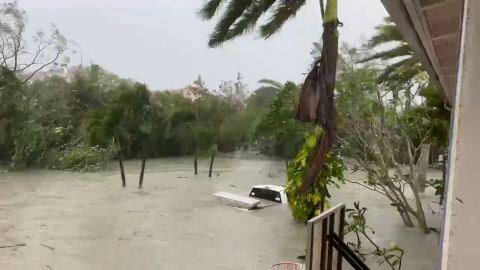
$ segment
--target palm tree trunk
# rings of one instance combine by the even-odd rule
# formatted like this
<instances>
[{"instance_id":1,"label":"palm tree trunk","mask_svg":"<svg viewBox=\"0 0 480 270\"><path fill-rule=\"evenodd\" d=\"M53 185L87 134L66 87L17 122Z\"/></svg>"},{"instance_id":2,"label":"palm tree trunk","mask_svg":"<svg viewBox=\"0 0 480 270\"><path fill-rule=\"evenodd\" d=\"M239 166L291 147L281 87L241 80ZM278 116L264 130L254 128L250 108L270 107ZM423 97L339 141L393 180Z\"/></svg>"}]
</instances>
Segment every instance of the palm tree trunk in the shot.
<instances>
[{"instance_id":1,"label":"palm tree trunk","mask_svg":"<svg viewBox=\"0 0 480 270\"><path fill-rule=\"evenodd\" d=\"M139 189L141 189L143 185L144 173L146 163L146 159L145 155L142 155L142 160L140 176L139 181Z\"/></svg>"},{"instance_id":2,"label":"palm tree trunk","mask_svg":"<svg viewBox=\"0 0 480 270\"><path fill-rule=\"evenodd\" d=\"M335 144L336 138L335 132L336 128L335 120L336 116L334 93L336 78L336 65L338 57L338 33L337 29L339 24L338 17L338 5L337 0L328 0L325 9L325 15L323 18L323 34L322 36L323 44L321 56L307 76L301 90L299 102L297 110L297 119L304 122L315 122L322 128L323 132L316 145L310 154L307 161L307 173L302 187L299 192L302 194L306 194L313 184L316 178L321 172L324 166L327 155Z\"/></svg>"},{"instance_id":3,"label":"palm tree trunk","mask_svg":"<svg viewBox=\"0 0 480 270\"><path fill-rule=\"evenodd\" d=\"M121 175L122 183L122 187L126 187L126 179L124 169L123 163L121 150L120 149L118 156L119 164Z\"/></svg>"},{"instance_id":4,"label":"palm tree trunk","mask_svg":"<svg viewBox=\"0 0 480 270\"><path fill-rule=\"evenodd\" d=\"M215 155L216 154L212 153L211 158L209 170L209 177L213 176L212 175L212 172L214 160Z\"/></svg>"}]
</instances>

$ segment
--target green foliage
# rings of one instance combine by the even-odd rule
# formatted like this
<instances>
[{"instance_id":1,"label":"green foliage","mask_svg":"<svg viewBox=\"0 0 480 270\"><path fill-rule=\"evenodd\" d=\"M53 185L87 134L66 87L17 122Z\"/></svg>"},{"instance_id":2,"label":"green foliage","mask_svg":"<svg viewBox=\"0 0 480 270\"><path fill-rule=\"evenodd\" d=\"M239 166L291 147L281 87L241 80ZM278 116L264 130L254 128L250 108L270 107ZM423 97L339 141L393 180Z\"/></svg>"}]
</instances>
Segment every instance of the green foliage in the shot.
<instances>
[{"instance_id":1,"label":"green foliage","mask_svg":"<svg viewBox=\"0 0 480 270\"><path fill-rule=\"evenodd\" d=\"M21 127L16 130L14 145L15 143L14 153L11 166L14 168L21 168L38 164L38 163L44 159L47 149L47 140L45 128L39 124L31 121L26 121L22 123Z\"/></svg>"},{"instance_id":2,"label":"green foliage","mask_svg":"<svg viewBox=\"0 0 480 270\"><path fill-rule=\"evenodd\" d=\"M0 71L0 159L9 160L14 151L14 145L15 129L18 117L22 113L19 107L20 102L23 98L23 89L20 84L20 83L13 72L1 66Z\"/></svg>"},{"instance_id":3,"label":"green foliage","mask_svg":"<svg viewBox=\"0 0 480 270\"><path fill-rule=\"evenodd\" d=\"M300 122L295 119L294 114L295 105L299 90L297 86L291 82L287 82L279 91L270 105L269 111L264 115L255 129L254 136L258 144L261 151L266 154L272 155L276 155L288 158L294 157L298 150L303 143L305 135L314 128L310 125Z\"/></svg>"},{"instance_id":4,"label":"green foliage","mask_svg":"<svg viewBox=\"0 0 480 270\"><path fill-rule=\"evenodd\" d=\"M98 146L89 146L81 143L66 146L65 148L57 153L56 154L53 160L49 162L48 169L71 171L88 172L97 171L105 168L108 164L111 159L112 155L111 149L107 148L102 148Z\"/></svg>"},{"instance_id":5,"label":"green foliage","mask_svg":"<svg viewBox=\"0 0 480 270\"><path fill-rule=\"evenodd\" d=\"M336 154L328 154L326 164L320 175L318 175L313 185L309 190L307 194L302 194L299 192L303 185L307 172L307 159L315 147L322 133L322 129L316 128L311 135L307 137L303 146L288 167L288 179L286 187L286 191L290 207L292 211L292 215L297 219L305 221L319 214L322 208L322 202L324 208L328 208L328 199L330 195L328 191L328 186L333 185L338 187L344 180L343 172L345 168L341 159Z\"/></svg>"},{"instance_id":6,"label":"green foliage","mask_svg":"<svg viewBox=\"0 0 480 270\"><path fill-rule=\"evenodd\" d=\"M371 237L374 233L374 231L367 223L365 215L367 208L360 206L360 202L354 202L354 208L346 209L346 213L347 217L345 223L345 234L353 233L355 236L356 242L348 242L347 245L359 256L364 260L365 260L367 256L373 256L377 257L379 266L386 263L391 270L400 270L402 266L402 261L404 253L404 250L398 246L394 244L387 248L382 248L375 243ZM362 240L368 242L369 248L362 244Z\"/></svg>"}]
</instances>

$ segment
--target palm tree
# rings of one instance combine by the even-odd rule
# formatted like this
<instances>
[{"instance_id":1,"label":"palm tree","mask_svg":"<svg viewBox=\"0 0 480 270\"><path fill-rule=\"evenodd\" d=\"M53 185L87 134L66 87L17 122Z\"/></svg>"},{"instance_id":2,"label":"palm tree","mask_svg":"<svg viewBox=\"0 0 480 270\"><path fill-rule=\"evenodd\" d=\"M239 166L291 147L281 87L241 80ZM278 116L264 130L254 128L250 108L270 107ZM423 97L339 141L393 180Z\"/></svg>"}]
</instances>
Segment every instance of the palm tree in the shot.
<instances>
[{"instance_id":1,"label":"palm tree","mask_svg":"<svg viewBox=\"0 0 480 270\"><path fill-rule=\"evenodd\" d=\"M371 49L375 49L387 44L395 44L395 46L389 48L376 53L360 61L361 62L366 62L374 60L378 60L387 61L389 64L378 77L378 81L381 83L389 82L406 83L410 82L415 77L424 71L419 61L399 30L390 17L386 17L383 24L378 25L376 28L376 34L370 38L367 47Z\"/></svg>"},{"instance_id":2,"label":"palm tree","mask_svg":"<svg viewBox=\"0 0 480 270\"><path fill-rule=\"evenodd\" d=\"M339 25L337 0L327 0L325 8L324 1L320 0L320 10L322 14L324 31L322 37L322 52L320 57L312 67L302 87L297 112L297 119L306 122L314 122L322 127L323 133L317 146L313 151L309 159L307 168L308 172L301 193L306 194L321 171L323 167L327 153L331 151L335 141L335 119L334 90L336 78L336 65L338 54L338 37L337 26ZM262 15L267 13L271 14L267 21L259 27L260 35L265 38L269 38L280 30L286 21L294 17L301 8L305 6L307 0L208 0L199 11L199 15L204 19L211 20L225 3L225 7L210 37L208 45L212 47L216 47L227 41L231 40L254 29Z\"/></svg>"}]
</instances>

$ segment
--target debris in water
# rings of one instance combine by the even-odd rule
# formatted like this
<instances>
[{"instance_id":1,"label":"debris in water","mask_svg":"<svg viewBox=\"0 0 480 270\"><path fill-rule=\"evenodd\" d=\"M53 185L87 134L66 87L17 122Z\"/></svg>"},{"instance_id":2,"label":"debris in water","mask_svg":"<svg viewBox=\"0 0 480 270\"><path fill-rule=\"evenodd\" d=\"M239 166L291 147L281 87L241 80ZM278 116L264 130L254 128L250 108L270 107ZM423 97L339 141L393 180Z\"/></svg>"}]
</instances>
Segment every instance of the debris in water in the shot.
<instances>
[{"instance_id":1,"label":"debris in water","mask_svg":"<svg viewBox=\"0 0 480 270\"><path fill-rule=\"evenodd\" d=\"M44 244L40 244L40 245L49 249L53 251L55 251L55 248Z\"/></svg>"},{"instance_id":2,"label":"debris in water","mask_svg":"<svg viewBox=\"0 0 480 270\"><path fill-rule=\"evenodd\" d=\"M26 244L22 243L18 243L20 244L6 245L0 246L0 248L12 248L26 246Z\"/></svg>"}]
</instances>

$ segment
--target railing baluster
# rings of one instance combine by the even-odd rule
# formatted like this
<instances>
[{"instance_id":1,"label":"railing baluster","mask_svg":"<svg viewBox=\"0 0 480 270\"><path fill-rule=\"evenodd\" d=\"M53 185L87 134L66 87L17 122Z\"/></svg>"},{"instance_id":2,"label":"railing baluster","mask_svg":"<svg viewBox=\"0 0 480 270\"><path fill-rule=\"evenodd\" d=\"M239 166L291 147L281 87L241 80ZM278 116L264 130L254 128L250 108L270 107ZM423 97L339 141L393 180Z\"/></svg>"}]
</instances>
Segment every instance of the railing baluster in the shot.
<instances>
[{"instance_id":1,"label":"railing baluster","mask_svg":"<svg viewBox=\"0 0 480 270\"><path fill-rule=\"evenodd\" d=\"M321 246L321 253L320 266L320 270L325 270L325 265L326 261L325 259L326 255L327 237L327 219L324 219L322 222L322 227Z\"/></svg>"},{"instance_id":2,"label":"railing baluster","mask_svg":"<svg viewBox=\"0 0 480 270\"><path fill-rule=\"evenodd\" d=\"M333 246L331 242L332 241L328 241L328 246L327 265L327 270L332 270L333 262L332 263L333 255ZM336 232L334 230L335 226L335 211L333 214L328 217L328 233L329 235Z\"/></svg>"},{"instance_id":3,"label":"railing baluster","mask_svg":"<svg viewBox=\"0 0 480 270\"><path fill-rule=\"evenodd\" d=\"M339 231L338 235L340 240L343 241L344 239L344 235L345 217L345 207L342 207L340 211ZM337 266L337 270L342 270L342 262L343 256L342 258L342 253L338 251L337 253L338 255Z\"/></svg>"}]
</instances>

